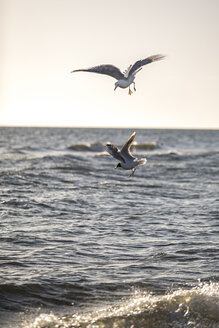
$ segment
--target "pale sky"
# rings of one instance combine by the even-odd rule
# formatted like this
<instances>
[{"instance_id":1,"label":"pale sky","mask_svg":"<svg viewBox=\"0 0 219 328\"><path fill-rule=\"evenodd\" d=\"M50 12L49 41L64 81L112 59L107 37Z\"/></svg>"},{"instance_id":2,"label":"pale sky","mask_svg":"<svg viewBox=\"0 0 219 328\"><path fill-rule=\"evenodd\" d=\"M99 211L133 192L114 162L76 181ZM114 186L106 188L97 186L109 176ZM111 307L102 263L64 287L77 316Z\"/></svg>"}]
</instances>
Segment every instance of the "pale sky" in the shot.
<instances>
[{"instance_id":1,"label":"pale sky","mask_svg":"<svg viewBox=\"0 0 219 328\"><path fill-rule=\"evenodd\" d=\"M77 0L0 0L1 47L0 66L1 70L0 83L1 92L0 105L0 125L61 126L137 127L208 128L219 128L219 0ZM163 54L168 56L165 60L147 65L136 77L136 91L129 97L127 88L114 90L116 80L110 77L92 73L70 73L73 69L86 68L101 64L113 64L123 71L137 60L145 58L155 54Z\"/></svg>"}]
</instances>

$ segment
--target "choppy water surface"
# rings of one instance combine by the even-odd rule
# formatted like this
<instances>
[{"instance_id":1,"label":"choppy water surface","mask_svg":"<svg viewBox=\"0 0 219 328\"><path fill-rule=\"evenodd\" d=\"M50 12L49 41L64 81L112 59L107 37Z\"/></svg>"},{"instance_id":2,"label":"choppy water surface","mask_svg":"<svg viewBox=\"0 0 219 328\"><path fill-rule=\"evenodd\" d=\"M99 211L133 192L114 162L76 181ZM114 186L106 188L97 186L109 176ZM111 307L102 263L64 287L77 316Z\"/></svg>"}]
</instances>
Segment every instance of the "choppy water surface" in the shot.
<instances>
[{"instance_id":1,"label":"choppy water surface","mask_svg":"<svg viewBox=\"0 0 219 328\"><path fill-rule=\"evenodd\" d=\"M0 327L44 328L49 327L133 327L163 327L219 327L219 163L219 131L138 130L132 152L139 157L147 157L147 165L137 168L134 178L128 178L129 172L113 168L118 162L105 153L105 143L109 141L121 146L134 130L128 129L90 129L0 128L0 207L1 211L0 232Z\"/></svg>"}]
</instances>

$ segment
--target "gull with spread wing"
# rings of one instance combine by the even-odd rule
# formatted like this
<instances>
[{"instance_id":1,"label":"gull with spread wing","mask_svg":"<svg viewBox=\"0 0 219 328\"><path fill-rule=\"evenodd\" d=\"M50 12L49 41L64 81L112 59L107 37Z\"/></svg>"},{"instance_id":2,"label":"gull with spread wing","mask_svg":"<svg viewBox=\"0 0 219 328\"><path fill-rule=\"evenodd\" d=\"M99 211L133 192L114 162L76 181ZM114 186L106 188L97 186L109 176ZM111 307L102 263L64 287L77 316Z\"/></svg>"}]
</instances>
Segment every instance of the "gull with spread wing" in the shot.
<instances>
[{"instance_id":1,"label":"gull with spread wing","mask_svg":"<svg viewBox=\"0 0 219 328\"><path fill-rule=\"evenodd\" d=\"M119 87L121 88L125 88L129 87L129 91L128 94L130 95L133 93L130 88L130 86L133 82L134 88L135 92L136 91L135 84L134 79L135 81L135 76L142 68L142 66L144 66L150 63L161 60L165 58L165 56L161 55L155 55L148 57L145 59L136 61L134 64L129 66L127 70L123 73L120 70L120 69L113 65L105 64L107 65L101 65L93 67L86 69L80 69L74 70L70 73L79 72L90 72L102 74L110 76L116 79L118 81L115 83L115 87L114 90L116 90L118 86Z\"/></svg>"},{"instance_id":2,"label":"gull with spread wing","mask_svg":"<svg viewBox=\"0 0 219 328\"><path fill-rule=\"evenodd\" d=\"M147 162L146 158L138 159L132 156L130 149L132 143L136 135L136 132L134 132L127 141L122 148L121 151L118 148L118 147L110 143L107 143L107 149L108 153L118 160L119 160L119 162L115 168L119 168L120 167L126 170L132 170L132 172L129 177L133 176L137 166L142 165L143 165Z\"/></svg>"}]
</instances>

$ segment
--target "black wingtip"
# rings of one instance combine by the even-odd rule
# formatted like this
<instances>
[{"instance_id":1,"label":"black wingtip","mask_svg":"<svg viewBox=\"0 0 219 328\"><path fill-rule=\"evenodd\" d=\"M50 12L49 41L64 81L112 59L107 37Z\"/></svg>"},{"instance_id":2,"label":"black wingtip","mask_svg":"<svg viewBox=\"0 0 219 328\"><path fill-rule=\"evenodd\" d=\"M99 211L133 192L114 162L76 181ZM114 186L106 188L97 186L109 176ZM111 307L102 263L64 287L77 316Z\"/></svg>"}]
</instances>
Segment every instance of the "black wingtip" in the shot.
<instances>
[{"instance_id":1,"label":"black wingtip","mask_svg":"<svg viewBox=\"0 0 219 328\"><path fill-rule=\"evenodd\" d=\"M162 60L166 58L168 56L166 55L159 54L154 56L155 57L154 61Z\"/></svg>"},{"instance_id":2,"label":"black wingtip","mask_svg":"<svg viewBox=\"0 0 219 328\"><path fill-rule=\"evenodd\" d=\"M76 69L78 70L74 70L69 73L79 72L86 71L82 69Z\"/></svg>"}]
</instances>

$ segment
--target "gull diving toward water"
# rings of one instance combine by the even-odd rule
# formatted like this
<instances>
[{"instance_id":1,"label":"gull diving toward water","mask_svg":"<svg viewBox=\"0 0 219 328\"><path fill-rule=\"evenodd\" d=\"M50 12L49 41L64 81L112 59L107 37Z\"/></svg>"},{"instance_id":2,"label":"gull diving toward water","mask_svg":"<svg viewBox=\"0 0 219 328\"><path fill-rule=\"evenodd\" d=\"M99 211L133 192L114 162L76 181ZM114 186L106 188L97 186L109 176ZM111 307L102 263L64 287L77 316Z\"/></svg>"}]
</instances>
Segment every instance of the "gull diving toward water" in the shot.
<instances>
[{"instance_id":1,"label":"gull diving toward water","mask_svg":"<svg viewBox=\"0 0 219 328\"><path fill-rule=\"evenodd\" d=\"M132 156L130 149L132 143L136 135L136 132L134 132L127 141L122 148L121 151L114 145L109 143L107 143L107 150L109 154L110 154L119 161L119 162L115 168L121 167L122 168L126 170L132 170L132 172L129 177L133 176L137 166L142 165L143 165L147 162L146 158L138 159Z\"/></svg>"},{"instance_id":2,"label":"gull diving toward water","mask_svg":"<svg viewBox=\"0 0 219 328\"><path fill-rule=\"evenodd\" d=\"M102 74L111 76L117 80L114 90L116 90L118 86L119 87L121 88L125 88L129 87L129 91L128 94L130 95L133 93L130 88L131 83L132 84L134 85L134 89L136 92L135 84L134 79L135 81L135 76L142 68L142 66L144 66L150 63L161 60L165 58L165 56L161 55L155 55L148 57L145 59L136 61L134 64L129 66L127 70L123 73L120 70L120 69L112 65L107 64L105 65L101 65L93 67L86 69L80 69L74 70L70 73L79 72L90 72Z\"/></svg>"}]
</instances>

